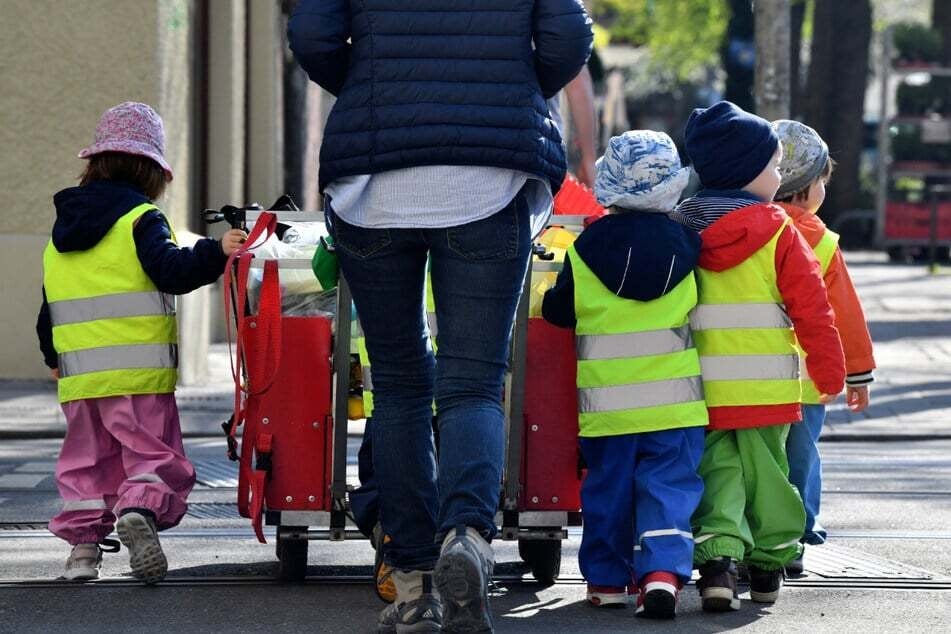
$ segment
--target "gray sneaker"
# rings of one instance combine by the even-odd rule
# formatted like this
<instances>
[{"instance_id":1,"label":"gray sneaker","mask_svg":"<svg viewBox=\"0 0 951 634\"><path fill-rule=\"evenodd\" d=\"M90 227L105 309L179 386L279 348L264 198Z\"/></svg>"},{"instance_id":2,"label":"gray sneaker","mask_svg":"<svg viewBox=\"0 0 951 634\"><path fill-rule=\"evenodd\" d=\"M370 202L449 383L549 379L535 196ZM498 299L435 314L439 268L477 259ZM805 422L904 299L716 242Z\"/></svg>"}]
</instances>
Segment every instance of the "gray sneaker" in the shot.
<instances>
[{"instance_id":1,"label":"gray sneaker","mask_svg":"<svg viewBox=\"0 0 951 634\"><path fill-rule=\"evenodd\" d=\"M377 633L382 634L393 634L437 632L442 631L442 604L433 591L432 574L419 571L408 571L394 570L391 574L397 593L396 600L381 611L378 621Z\"/></svg>"},{"instance_id":2,"label":"gray sneaker","mask_svg":"<svg viewBox=\"0 0 951 634\"><path fill-rule=\"evenodd\" d=\"M98 579L102 562L102 551L97 543L83 543L74 546L66 562L63 578L73 581L85 581Z\"/></svg>"},{"instance_id":3,"label":"gray sneaker","mask_svg":"<svg viewBox=\"0 0 951 634\"><path fill-rule=\"evenodd\" d=\"M116 530L120 540L130 552L130 564L133 576L149 584L157 583L165 577L167 570L167 560L160 543L154 520L150 517L134 511L123 513L116 523Z\"/></svg>"},{"instance_id":4,"label":"gray sneaker","mask_svg":"<svg viewBox=\"0 0 951 634\"><path fill-rule=\"evenodd\" d=\"M448 534L443 542L440 556L435 568L434 579L445 609L443 630L449 632L494 632L488 598L488 583L492 577L494 561L491 547L478 531L470 527L459 526Z\"/></svg>"}]
</instances>

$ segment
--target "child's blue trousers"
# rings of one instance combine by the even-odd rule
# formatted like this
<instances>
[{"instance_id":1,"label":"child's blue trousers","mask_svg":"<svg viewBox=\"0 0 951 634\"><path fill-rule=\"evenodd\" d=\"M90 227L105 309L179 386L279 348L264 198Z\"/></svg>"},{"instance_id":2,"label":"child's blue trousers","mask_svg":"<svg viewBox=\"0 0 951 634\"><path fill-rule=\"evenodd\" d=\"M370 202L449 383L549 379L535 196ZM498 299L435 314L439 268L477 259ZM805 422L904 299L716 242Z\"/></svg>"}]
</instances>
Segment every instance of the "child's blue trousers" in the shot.
<instances>
[{"instance_id":1,"label":"child's blue trousers","mask_svg":"<svg viewBox=\"0 0 951 634\"><path fill-rule=\"evenodd\" d=\"M652 572L663 571L674 573L685 583L691 578L694 545L690 519L702 496L703 484L697 472L704 445L704 427L688 428L614 436L581 438L581 448L588 470L581 491L584 527L579 556L580 569L588 583L604 586L624 587Z\"/></svg>"},{"instance_id":2,"label":"child's blue trousers","mask_svg":"<svg viewBox=\"0 0 951 634\"><path fill-rule=\"evenodd\" d=\"M789 466L789 480L799 491L803 501L806 514L803 541L808 544L821 544L826 541L827 533L818 521L822 484L822 470L818 442L824 424L826 409L824 404L802 404L803 421L798 424L791 425L786 447Z\"/></svg>"}]
</instances>

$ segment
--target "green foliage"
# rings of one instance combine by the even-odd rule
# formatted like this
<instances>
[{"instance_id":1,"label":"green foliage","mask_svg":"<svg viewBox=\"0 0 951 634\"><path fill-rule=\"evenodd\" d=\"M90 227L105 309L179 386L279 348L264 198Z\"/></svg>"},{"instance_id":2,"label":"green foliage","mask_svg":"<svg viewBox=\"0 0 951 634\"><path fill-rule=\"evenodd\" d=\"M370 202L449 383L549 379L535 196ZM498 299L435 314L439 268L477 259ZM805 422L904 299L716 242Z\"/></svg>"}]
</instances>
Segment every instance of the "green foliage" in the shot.
<instances>
[{"instance_id":1,"label":"green foliage","mask_svg":"<svg viewBox=\"0 0 951 634\"><path fill-rule=\"evenodd\" d=\"M899 60L914 62L936 62L941 59L942 51L941 33L923 24L912 22L902 22L895 25L893 33L894 43L897 54Z\"/></svg>"},{"instance_id":2,"label":"green foliage","mask_svg":"<svg viewBox=\"0 0 951 634\"><path fill-rule=\"evenodd\" d=\"M729 12L725 0L592 0L591 13L595 20L609 31L612 43L647 47L651 50L655 63L671 71L679 78L685 78L707 65L715 64L729 17Z\"/></svg>"}]
</instances>

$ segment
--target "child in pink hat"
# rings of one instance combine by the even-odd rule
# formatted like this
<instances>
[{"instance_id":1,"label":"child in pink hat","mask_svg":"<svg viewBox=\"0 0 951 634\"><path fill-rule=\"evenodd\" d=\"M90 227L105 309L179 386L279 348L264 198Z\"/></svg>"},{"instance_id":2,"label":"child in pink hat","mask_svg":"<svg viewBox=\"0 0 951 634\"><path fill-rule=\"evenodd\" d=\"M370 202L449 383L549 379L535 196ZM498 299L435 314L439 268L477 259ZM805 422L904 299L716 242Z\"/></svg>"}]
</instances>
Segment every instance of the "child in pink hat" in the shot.
<instances>
[{"instance_id":1,"label":"child in pink hat","mask_svg":"<svg viewBox=\"0 0 951 634\"><path fill-rule=\"evenodd\" d=\"M168 220L155 204L174 174L165 157L165 136L162 120L153 109L143 103L125 102L106 111L97 126L94 143L78 154L89 161L77 185L55 193L56 220L44 256L43 304L36 324L40 347L58 385L58 394L67 422L66 435L56 469L56 478L64 509L49 523L50 531L73 546L63 577L74 581L98 578L105 544L118 548L116 541L106 539L115 526L120 540L128 549L133 576L151 584L163 579L168 567L157 532L177 525L187 509L186 499L195 481L195 470L185 457L175 396L178 353L174 295L186 293L219 279L228 257L247 238L243 231L231 230L220 241L209 238L198 241L193 248L179 248Z\"/></svg>"}]
</instances>

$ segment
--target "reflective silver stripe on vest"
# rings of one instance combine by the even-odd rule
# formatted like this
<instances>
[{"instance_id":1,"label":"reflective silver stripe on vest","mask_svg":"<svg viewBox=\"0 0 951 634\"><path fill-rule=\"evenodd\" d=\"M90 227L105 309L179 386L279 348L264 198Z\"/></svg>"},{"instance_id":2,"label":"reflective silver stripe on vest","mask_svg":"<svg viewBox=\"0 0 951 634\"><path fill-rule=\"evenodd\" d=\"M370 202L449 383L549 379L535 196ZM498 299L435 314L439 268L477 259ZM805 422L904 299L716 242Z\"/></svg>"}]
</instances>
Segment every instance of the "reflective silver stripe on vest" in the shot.
<instances>
[{"instance_id":1,"label":"reflective silver stripe on vest","mask_svg":"<svg viewBox=\"0 0 951 634\"><path fill-rule=\"evenodd\" d=\"M363 390L373 392L372 372L370 366L362 366L362 376Z\"/></svg>"},{"instance_id":2,"label":"reflective silver stripe on vest","mask_svg":"<svg viewBox=\"0 0 951 634\"><path fill-rule=\"evenodd\" d=\"M635 409L668 405L703 400L702 380L699 376L678 379L603 387L578 389L579 411L583 413L593 413Z\"/></svg>"},{"instance_id":3,"label":"reflective silver stripe on vest","mask_svg":"<svg viewBox=\"0 0 951 634\"><path fill-rule=\"evenodd\" d=\"M438 325L435 312L427 312L427 324L429 328L431 338L432 337L436 337L438 333Z\"/></svg>"},{"instance_id":4,"label":"reflective silver stripe on vest","mask_svg":"<svg viewBox=\"0 0 951 634\"><path fill-rule=\"evenodd\" d=\"M795 354L788 355L744 355L700 356L703 380L707 381L724 380L783 380L788 379L799 380L799 357Z\"/></svg>"},{"instance_id":5,"label":"reflective silver stripe on vest","mask_svg":"<svg viewBox=\"0 0 951 634\"><path fill-rule=\"evenodd\" d=\"M690 313L690 327L695 330L724 329L768 328L788 328L792 326L792 322L781 305L773 303L744 303L742 304L705 304L699 305Z\"/></svg>"},{"instance_id":6,"label":"reflective silver stripe on vest","mask_svg":"<svg viewBox=\"0 0 951 634\"><path fill-rule=\"evenodd\" d=\"M127 345L111 346L68 352L59 355L59 366L60 376L64 378L99 371L131 369L178 368L178 352L176 344L140 344L138 345Z\"/></svg>"},{"instance_id":7,"label":"reflective silver stripe on vest","mask_svg":"<svg viewBox=\"0 0 951 634\"><path fill-rule=\"evenodd\" d=\"M689 325L685 325L678 328L616 334L582 335L576 336L576 351L579 360L598 360L639 357L679 352L693 346Z\"/></svg>"},{"instance_id":8,"label":"reflective silver stripe on vest","mask_svg":"<svg viewBox=\"0 0 951 634\"><path fill-rule=\"evenodd\" d=\"M85 322L101 319L144 316L163 316L175 314L175 303L174 296L156 291L122 293L79 299L56 301L49 304L51 319L54 326Z\"/></svg>"}]
</instances>

